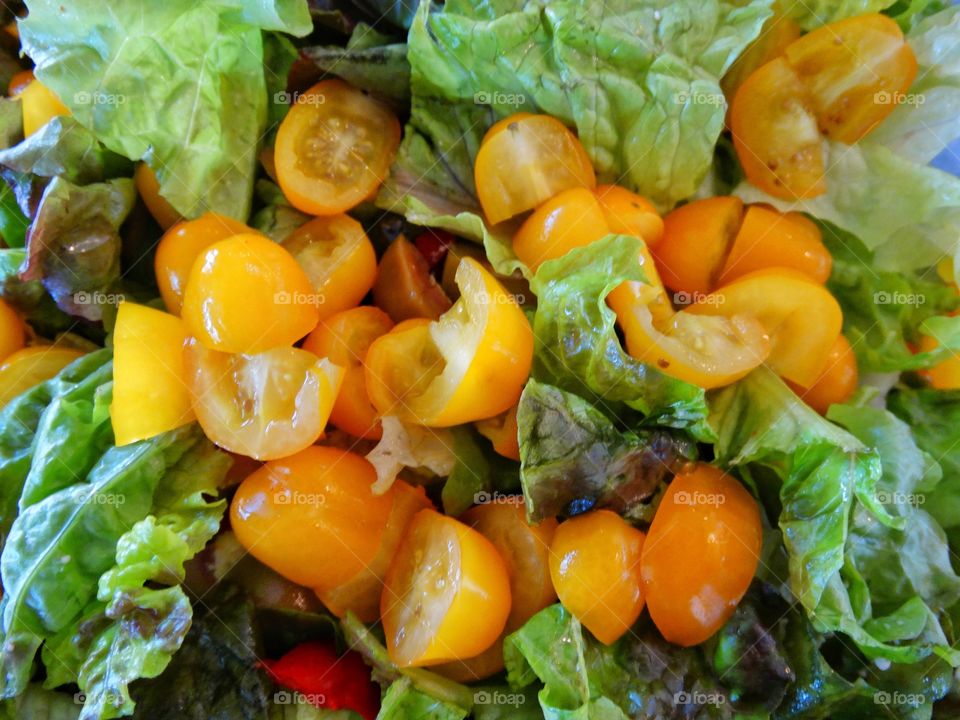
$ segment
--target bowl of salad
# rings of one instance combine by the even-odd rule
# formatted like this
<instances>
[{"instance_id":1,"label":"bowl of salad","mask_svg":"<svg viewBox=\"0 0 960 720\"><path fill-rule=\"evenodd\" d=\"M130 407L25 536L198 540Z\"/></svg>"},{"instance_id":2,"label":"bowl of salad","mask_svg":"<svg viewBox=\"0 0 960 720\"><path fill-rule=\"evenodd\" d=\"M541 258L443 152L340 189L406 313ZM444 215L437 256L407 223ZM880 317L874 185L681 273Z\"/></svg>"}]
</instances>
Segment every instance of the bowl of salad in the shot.
<instances>
[{"instance_id":1,"label":"bowl of salad","mask_svg":"<svg viewBox=\"0 0 960 720\"><path fill-rule=\"evenodd\" d=\"M935 0L676 0L445 1L311 0L27 1L4 4L0 24L0 402L0 717L21 720L610 720L678 718L960 718L960 7Z\"/></svg>"}]
</instances>

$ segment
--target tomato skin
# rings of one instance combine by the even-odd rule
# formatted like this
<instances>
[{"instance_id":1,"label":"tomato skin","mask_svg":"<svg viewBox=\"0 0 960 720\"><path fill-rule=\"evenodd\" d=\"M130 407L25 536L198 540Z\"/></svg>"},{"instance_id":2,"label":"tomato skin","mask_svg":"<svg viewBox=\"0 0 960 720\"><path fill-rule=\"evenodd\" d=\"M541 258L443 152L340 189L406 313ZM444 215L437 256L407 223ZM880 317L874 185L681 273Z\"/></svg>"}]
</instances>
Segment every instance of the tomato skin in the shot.
<instances>
[{"instance_id":1,"label":"tomato skin","mask_svg":"<svg viewBox=\"0 0 960 720\"><path fill-rule=\"evenodd\" d=\"M645 541L644 533L630 525L618 515L608 510L597 510L566 520L556 529L550 551L550 573L560 601L598 640L608 645L616 641L635 623L645 605L640 576L640 560Z\"/></svg>"},{"instance_id":2,"label":"tomato skin","mask_svg":"<svg viewBox=\"0 0 960 720\"><path fill-rule=\"evenodd\" d=\"M316 215L334 215L347 211L369 197L385 179L400 142L401 130L398 119L383 103L337 79L323 80L299 96L278 128L274 156L274 162L279 184L284 194L294 207L306 213Z\"/></svg>"},{"instance_id":3,"label":"tomato skin","mask_svg":"<svg viewBox=\"0 0 960 720\"><path fill-rule=\"evenodd\" d=\"M495 451L502 456L520 462L517 416L517 406L513 406L503 414L496 417L478 421L475 423L477 430L491 442Z\"/></svg>"},{"instance_id":4,"label":"tomato skin","mask_svg":"<svg viewBox=\"0 0 960 720\"><path fill-rule=\"evenodd\" d=\"M313 284L290 253L264 236L257 234L241 234L219 241L205 249L193 264L184 294L182 316L190 332L208 348L229 353L254 353L292 344L309 333L317 324L318 319Z\"/></svg>"},{"instance_id":5,"label":"tomato skin","mask_svg":"<svg viewBox=\"0 0 960 720\"><path fill-rule=\"evenodd\" d=\"M618 185L603 185L597 187L594 192L603 212L610 232L640 237L648 247L653 247L659 243L664 231L664 222L651 202L645 198Z\"/></svg>"},{"instance_id":6,"label":"tomato skin","mask_svg":"<svg viewBox=\"0 0 960 720\"><path fill-rule=\"evenodd\" d=\"M186 327L176 316L135 303L122 302L118 309L114 334L113 398L110 410L116 445L120 446L145 439L194 421L195 416L187 387L183 351L187 336Z\"/></svg>"},{"instance_id":7,"label":"tomato skin","mask_svg":"<svg viewBox=\"0 0 960 720\"><path fill-rule=\"evenodd\" d=\"M931 368L919 372L921 376L925 378L933 388L940 390L949 390L960 389L960 354L952 350L950 356ZM931 336L921 336L918 351L925 352L933 350L939 346L938 340Z\"/></svg>"},{"instance_id":8,"label":"tomato skin","mask_svg":"<svg viewBox=\"0 0 960 720\"><path fill-rule=\"evenodd\" d=\"M256 558L286 578L303 586L324 590L335 588L349 581L374 559L388 521L394 496L390 491L377 497L370 489L377 476L373 466L362 457L340 449L318 446L310 446L288 457L268 462L244 480L237 490L230 507L231 525L239 541Z\"/></svg>"},{"instance_id":9,"label":"tomato skin","mask_svg":"<svg viewBox=\"0 0 960 720\"><path fill-rule=\"evenodd\" d=\"M817 197L826 191L823 141L806 87L785 59L780 56L760 67L748 77L736 92L730 110L730 126L737 156L750 183L776 197L789 200Z\"/></svg>"},{"instance_id":10,"label":"tomato skin","mask_svg":"<svg viewBox=\"0 0 960 720\"><path fill-rule=\"evenodd\" d=\"M34 79L19 91L18 97L21 103L23 122L24 137L30 137L57 116L70 116L70 111L54 92L38 80Z\"/></svg>"},{"instance_id":11,"label":"tomato skin","mask_svg":"<svg viewBox=\"0 0 960 720\"><path fill-rule=\"evenodd\" d=\"M832 265L832 257L822 242L822 237L817 225L800 213L780 213L769 207L761 205L751 205L746 208L742 222L731 247L716 285L722 286L753 271L774 267L787 267L803 273L819 284L824 284L830 276Z\"/></svg>"},{"instance_id":12,"label":"tomato skin","mask_svg":"<svg viewBox=\"0 0 960 720\"><path fill-rule=\"evenodd\" d=\"M503 560L493 545L477 531L453 518L427 509L418 512L408 526L386 577L381 602L381 615L390 659L400 667L431 665L475 656L487 649L496 639L504 628L511 606L509 577Z\"/></svg>"},{"instance_id":13,"label":"tomato skin","mask_svg":"<svg viewBox=\"0 0 960 720\"><path fill-rule=\"evenodd\" d=\"M831 347L826 360L826 364L813 384L805 388L789 381L786 382L804 402L823 416L832 404L846 402L855 393L858 383L858 368L855 354L846 338L841 333Z\"/></svg>"},{"instance_id":14,"label":"tomato skin","mask_svg":"<svg viewBox=\"0 0 960 720\"><path fill-rule=\"evenodd\" d=\"M14 97L21 93L29 84L36 79L32 70L23 70L14 74L11 78L8 85L7 93L9 97Z\"/></svg>"},{"instance_id":15,"label":"tomato skin","mask_svg":"<svg viewBox=\"0 0 960 720\"><path fill-rule=\"evenodd\" d=\"M319 318L325 319L338 312L357 306L373 286L377 271L376 255L373 246L359 222L345 214L314 218L293 231L282 243L282 247L291 253L306 274L317 294L316 305Z\"/></svg>"},{"instance_id":16,"label":"tomato skin","mask_svg":"<svg viewBox=\"0 0 960 720\"><path fill-rule=\"evenodd\" d=\"M521 261L534 271L545 261L561 257L572 249L588 245L610 233L605 214L594 193L590 189L577 187L563 191L539 205L524 222L513 237L512 245L515 253Z\"/></svg>"},{"instance_id":17,"label":"tomato skin","mask_svg":"<svg viewBox=\"0 0 960 720\"><path fill-rule=\"evenodd\" d=\"M181 311L186 284L194 263L201 253L216 242L240 234L256 233L253 229L231 218L210 211L194 220L188 220L177 223L164 233L157 247L155 258L155 273L161 296L169 312L179 316Z\"/></svg>"},{"instance_id":18,"label":"tomato skin","mask_svg":"<svg viewBox=\"0 0 960 720\"><path fill-rule=\"evenodd\" d=\"M373 288L374 302L396 322L417 318L437 319L453 305L451 301L432 275L427 261L417 248L401 234L390 245L382 256Z\"/></svg>"},{"instance_id":19,"label":"tomato skin","mask_svg":"<svg viewBox=\"0 0 960 720\"><path fill-rule=\"evenodd\" d=\"M475 160L474 174L478 197L485 216L491 224L496 224L534 208L564 190L575 187L595 188L596 180L591 162L578 138L557 119L550 116L518 113L495 123L485 134Z\"/></svg>"},{"instance_id":20,"label":"tomato skin","mask_svg":"<svg viewBox=\"0 0 960 720\"><path fill-rule=\"evenodd\" d=\"M662 240L652 251L660 277L665 285L672 290L693 294L706 294L712 291L743 217L743 203L739 198L731 196L721 196L691 202L668 213L663 220L664 228Z\"/></svg>"},{"instance_id":21,"label":"tomato skin","mask_svg":"<svg viewBox=\"0 0 960 720\"><path fill-rule=\"evenodd\" d=\"M528 525L524 504L521 497L518 502L496 503L475 506L462 515L460 519L485 537L492 543L503 560L510 580L511 608L503 632L487 650L476 656L434 667L435 671L451 679L461 682L471 682L485 678L503 669L503 638L521 627L535 614L557 600L550 574L549 563L550 545L557 527L557 521L551 517L536 525Z\"/></svg>"},{"instance_id":22,"label":"tomato skin","mask_svg":"<svg viewBox=\"0 0 960 720\"><path fill-rule=\"evenodd\" d=\"M26 342L26 334L24 322L16 311L4 300L0 299L0 361L4 360L17 351L23 348Z\"/></svg>"},{"instance_id":23,"label":"tomato skin","mask_svg":"<svg viewBox=\"0 0 960 720\"><path fill-rule=\"evenodd\" d=\"M321 322L303 343L303 348L346 369L342 386L331 412L330 421L339 428L355 436L370 439L378 439L383 435L377 411L369 399L363 363L370 346L374 340L393 329L393 321L382 311L372 306L362 306L340 312Z\"/></svg>"},{"instance_id":24,"label":"tomato skin","mask_svg":"<svg viewBox=\"0 0 960 720\"><path fill-rule=\"evenodd\" d=\"M868 13L825 25L795 40L784 49L784 57L806 88L821 130L829 137L847 144L853 144L866 135L894 110L899 100L909 89L917 73L917 61L900 28L893 19L878 13Z\"/></svg>"},{"instance_id":25,"label":"tomato skin","mask_svg":"<svg viewBox=\"0 0 960 720\"><path fill-rule=\"evenodd\" d=\"M755 575L762 543L762 528L758 504L741 484L715 467L700 463L691 471L675 476L657 510L644 543L640 565L647 606L654 623L668 641L684 646L697 645L712 636L732 615Z\"/></svg>"},{"instance_id":26,"label":"tomato skin","mask_svg":"<svg viewBox=\"0 0 960 720\"><path fill-rule=\"evenodd\" d=\"M138 193L152 216L163 230L167 230L183 219L179 212L160 193L160 183L155 173L144 161L137 164L134 176L135 185Z\"/></svg>"},{"instance_id":27,"label":"tomato skin","mask_svg":"<svg viewBox=\"0 0 960 720\"><path fill-rule=\"evenodd\" d=\"M802 35L802 30L797 23L774 8L775 14L766 20L759 36L745 49L722 78L720 84L728 103L732 102L736 92L746 79L758 68L783 54L784 49Z\"/></svg>"},{"instance_id":28,"label":"tomato skin","mask_svg":"<svg viewBox=\"0 0 960 720\"><path fill-rule=\"evenodd\" d=\"M38 384L57 375L61 370L85 353L79 350L51 345L49 346L33 346L20 349L5 358L0 365L0 410L17 396Z\"/></svg>"}]
</instances>

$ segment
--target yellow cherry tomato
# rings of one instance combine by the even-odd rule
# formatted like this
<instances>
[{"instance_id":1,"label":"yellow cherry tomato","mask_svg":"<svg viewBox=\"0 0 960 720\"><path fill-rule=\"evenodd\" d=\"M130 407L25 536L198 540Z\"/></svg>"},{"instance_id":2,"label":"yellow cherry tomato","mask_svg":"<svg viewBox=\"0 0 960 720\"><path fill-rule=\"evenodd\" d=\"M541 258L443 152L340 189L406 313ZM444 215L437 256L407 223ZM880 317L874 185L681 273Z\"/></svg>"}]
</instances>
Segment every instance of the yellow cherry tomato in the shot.
<instances>
[{"instance_id":1,"label":"yellow cherry tomato","mask_svg":"<svg viewBox=\"0 0 960 720\"><path fill-rule=\"evenodd\" d=\"M377 263L374 249L360 223L346 215L334 215L329 217L320 217L309 221L295 230L283 241L282 246L291 253L309 278L316 293L316 306L321 320L348 308L356 307L372 287L377 273Z\"/></svg>"},{"instance_id":2,"label":"yellow cherry tomato","mask_svg":"<svg viewBox=\"0 0 960 720\"><path fill-rule=\"evenodd\" d=\"M838 303L824 287L799 272L786 268L772 268L753 272L741 277L690 306L687 311L691 314L732 318L738 316L752 317L762 325L770 337L770 352L765 363L780 376L807 388L816 381L826 362L829 352L841 330L842 312Z\"/></svg>"},{"instance_id":3,"label":"yellow cherry tomato","mask_svg":"<svg viewBox=\"0 0 960 720\"><path fill-rule=\"evenodd\" d=\"M916 58L897 23L889 17L878 13L867 13L825 25L802 36L784 48L784 57L806 88L821 130L828 136L846 144L853 144L866 135L894 110L916 77L918 67Z\"/></svg>"},{"instance_id":4,"label":"yellow cherry tomato","mask_svg":"<svg viewBox=\"0 0 960 720\"><path fill-rule=\"evenodd\" d=\"M0 299L0 362L25 346L26 339L25 325L17 312L6 302Z\"/></svg>"},{"instance_id":5,"label":"yellow cherry tomato","mask_svg":"<svg viewBox=\"0 0 960 720\"><path fill-rule=\"evenodd\" d=\"M45 85L38 80L34 80L21 90L18 95L21 103L23 120L24 136L29 137L57 116L69 116L70 112L57 95Z\"/></svg>"},{"instance_id":6,"label":"yellow cherry tomato","mask_svg":"<svg viewBox=\"0 0 960 720\"><path fill-rule=\"evenodd\" d=\"M120 446L148 438L191 422L195 419L186 382L183 355L187 334L182 321L174 315L130 302L122 302L118 309L114 334L113 398L110 411L116 444Z\"/></svg>"},{"instance_id":7,"label":"yellow cherry tomato","mask_svg":"<svg viewBox=\"0 0 960 720\"><path fill-rule=\"evenodd\" d=\"M645 198L617 185L603 185L597 187L594 192L599 202L611 232L636 236L642 238L648 247L653 247L660 241L664 230L664 222L651 202Z\"/></svg>"},{"instance_id":8,"label":"yellow cherry tomato","mask_svg":"<svg viewBox=\"0 0 960 720\"><path fill-rule=\"evenodd\" d=\"M317 215L333 215L347 211L371 195L385 179L400 142L401 131L398 119L383 103L339 80L323 80L298 96L278 129L273 160L280 188L293 206L306 213Z\"/></svg>"},{"instance_id":9,"label":"yellow cherry tomato","mask_svg":"<svg viewBox=\"0 0 960 720\"><path fill-rule=\"evenodd\" d=\"M490 223L495 224L532 209L564 190L576 187L595 188L596 180L591 162L578 138L557 119L547 115L534 115L527 113L517 113L496 123L485 134L475 160L474 173L478 197L485 216Z\"/></svg>"},{"instance_id":10,"label":"yellow cherry tomato","mask_svg":"<svg viewBox=\"0 0 960 720\"><path fill-rule=\"evenodd\" d=\"M14 74L11 78L8 85L8 96L13 97L18 95L31 83L36 79L32 70L23 70Z\"/></svg>"},{"instance_id":11,"label":"yellow cherry tomato","mask_svg":"<svg viewBox=\"0 0 960 720\"><path fill-rule=\"evenodd\" d=\"M513 238L513 249L519 259L533 271L544 261L560 257L572 249L590 244L610 233L604 212L597 198L588 188L577 187L560 192L537 207L521 226Z\"/></svg>"},{"instance_id":12,"label":"yellow cherry tomato","mask_svg":"<svg viewBox=\"0 0 960 720\"><path fill-rule=\"evenodd\" d=\"M826 192L823 142L807 88L785 59L780 56L760 67L747 78L736 92L730 110L730 126L737 156L750 183L776 197L791 200L816 197Z\"/></svg>"},{"instance_id":13,"label":"yellow cherry tomato","mask_svg":"<svg viewBox=\"0 0 960 720\"><path fill-rule=\"evenodd\" d=\"M485 678L503 669L503 638L520 628L536 613L556 601L557 596L552 583L549 566L550 546L558 523L553 517L535 525L528 524L522 497L517 502L493 503L473 507L461 516L460 520L477 531L491 542L504 562L510 580L511 608L503 632L488 649L476 656L435 667L436 672L460 682L471 682Z\"/></svg>"},{"instance_id":14,"label":"yellow cherry tomato","mask_svg":"<svg viewBox=\"0 0 960 720\"><path fill-rule=\"evenodd\" d=\"M463 258L457 272L457 283L462 294L452 308L434 322L407 320L371 344L366 358L367 388L371 400L382 415L395 414L408 421L428 426L450 426L496 416L516 404L530 371L533 352L533 335L528 320L514 299L487 270L471 258Z\"/></svg>"},{"instance_id":15,"label":"yellow cherry tomato","mask_svg":"<svg viewBox=\"0 0 960 720\"><path fill-rule=\"evenodd\" d=\"M691 470L674 478L658 507L643 547L640 568L648 610L654 623L668 641L684 646L696 645L708 639L730 618L754 577L759 560L762 541L762 526L757 503L741 484L715 467L700 463Z\"/></svg>"},{"instance_id":16,"label":"yellow cherry tomato","mask_svg":"<svg viewBox=\"0 0 960 720\"><path fill-rule=\"evenodd\" d=\"M215 243L202 252L192 266L183 299L182 316L190 332L209 348L225 352L252 353L292 344L306 335L316 326L318 319L316 293L310 279L290 253L264 236L257 234L240 234Z\"/></svg>"},{"instance_id":17,"label":"yellow cherry tomato","mask_svg":"<svg viewBox=\"0 0 960 720\"><path fill-rule=\"evenodd\" d=\"M388 653L392 661L400 667L424 666L476 656L493 644L505 626L511 604L509 576L503 560L492 543L479 533L462 522L426 508L417 513L409 524L386 576L381 601L381 613Z\"/></svg>"},{"instance_id":18,"label":"yellow cherry tomato","mask_svg":"<svg viewBox=\"0 0 960 720\"><path fill-rule=\"evenodd\" d=\"M308 587L322 589L335 588L349 581L372 562L378 551L389 520L396 493L391 491L378 496L370 490L377 477L373 466L363 457L338 448L311 446L286 457L268 462L241 482L231 504L231 525L239 541L255 557L289 580Z\"/></svg>"},{"instance_id":19,"label":"yellow cherry tomato","mask_svg":"<svg viewBox=\"0 0 960 720\"><path fill-rule=\"evenodd\" d=\"M182 307L184 290L191 270L196 259L202 252L215 243L235 235L255 233L253 229L231 218L210 211L196 219L179 222L166 231L157 247L155 258L155 272L159 290L169 312L179 315Z\"/></svg>"},{"instance_id":20,"label":"yellow cherry tomato","mask_svg":"<svg viewBox=\"0 0 960 720\"><path fill-rule=\"evenodd\" d=\"M376 408L372 404L367 393L364 360L371 344L394 327L392 320L379 307L363 306L343 311L321 322L304 342L302 347L320 357L325 357L345 370L343 384L331 412L330 421L340 429L358 437L378 440L382 435L382 429Z\"/></svg>"},{"instance_id":21,"label":"yellow cherry tomato","mask_svg":"<svg viewBox=\"0 0 960 720\"><path fill-rule=\"evenodd\" d=\"M376 305L383 310L396 322L414 318L427 318L436 321L453 304L431 273L428 263L417 247L400 234L389 246L382 256L373 288L373 298Z\"/></svg>"},{"instance_id":22,"label":"yellow cherry tomato","mask_svg":"<svg viewBox=\"0 0 960 720\"><path fill-rule=\"evenodd\" d=\"M166 231L183 218L160 193L160 183L155 173L144 161L137 165L134 175L135 186L140 197L143 201L151 215L160 226Z\"/></svg>"},{"instance_id":23,"label":"yellow cherry tomato","mask_svg":"<svg viewBox=\"0 0 960 720\"><path fill-rule=\"evenodd\" d=\"M640 559L645 540L644 533L630 525L618 515L608 510L597 510L566 520L556 529L550 551L550 571L554 586L561 602L598 640L609 645L623 635L637 620L644 606L640 572Z\"/></svg>"},{"instance_id":24,"label":"yellow cherry tomato","mask_svg":"<svg viewBox=\"0 0 960 720\"><path fill-rule=\"evenodd\" d=\"M229 354L208 349L194 339L189 339L185 351L186 377L198 420L208 438L224 449L260 460L269 460L291 455L316 442L324 430L342 381L343 369L304 350L288 347L277 348L253 354Z\"/></svg>"},{"instance_id":25,"label":"yellow cherry tomato","mask_svg":"<svg viewBox=\"0 0 960 720\"><path fill-rule=\"evenodd\" d=\"M7 357L0 365L0 408L6 406L11 400L35 386L57 375L61 370L85 353L79 350L52 345L28 347L18 350Z\"/></svg>"},{"instance_id":26,"label":"yellow cherry tomato","mask_svg":"<svg viewBox=\"0 0 960 720\"><path fill-rule=\"evenodd\" d=\"M383 582L403 535L413 516L421 510L433 507L423 488L410 485L397 478L386 493L392 500L390 512L382 531L379 547L371 560L351 578L334 587L316 589L318 597L331 612L338 617L343 617L351 611L363 622L372 623L379 620Z\"/></svg>"},{"instance_id":27,"label":"yellow cherry tomato","mask_svg":"<svg viewBox=\"0 0 960 720\"><path fill-rule=\"evenodd\" d=\"M478 421L475 424L478 431L491 442L495 451L502 456L516 461L520 461L517 415L517 406L513 406L503 414L492 418Z\"/></svg>"},{"instance_id":28,"label":"yellow cherry tomato","mask_svg":"<svg viewBox=\"0 0 960 720\"><path fill-rule=\"evenodd\" d=\"M760 34L741 54L723 77L720 84L728 103L732 102L736 92L746 79L758 68L782 54L785 48L800 36L802 31L797 22L774 9L776 13L765 21Z\"/></svg>"},{"instance_id":29,"label":"yellow cherry tomato","mask_svg":"<svg viewBox=\"0 0 960 720\"><path fill-rule=\"evenodd\" d=\"M858 382L858 368L855 354L846 338L841 333L831 347L824 366L814 383L808 387L802 387L789 381L786 382L804 402L819 413L825 415L832 404L846 402L855 393Z\"/></svg>"},{"instance_id":30,"label":"yellow cherry tomato","mask_svg":"<svg viewBox=\"0 0 960 720\"><path fill-rule=\"evenodd\" d=\"M949 357L931 368L920 371L921 375L926 378L932 387L939 390L949 390L960 389L960 353L951 350ZM922 336L919 345L919 351L924 352L932 351L941 344L933 336Z\"/></svg>"}]
</instances>

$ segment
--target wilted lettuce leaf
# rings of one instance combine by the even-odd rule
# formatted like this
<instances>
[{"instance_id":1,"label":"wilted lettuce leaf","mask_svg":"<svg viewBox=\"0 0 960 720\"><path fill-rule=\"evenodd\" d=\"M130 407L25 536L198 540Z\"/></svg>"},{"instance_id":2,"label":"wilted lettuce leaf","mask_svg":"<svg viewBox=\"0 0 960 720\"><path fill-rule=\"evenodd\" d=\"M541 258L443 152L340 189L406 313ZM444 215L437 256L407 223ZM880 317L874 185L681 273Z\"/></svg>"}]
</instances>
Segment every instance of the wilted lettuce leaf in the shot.
<instances>
[{"instance_id":1,"label":"wilted lettuce leaf","mask_svg":"<svg viewBox=\"0 0 960 720\"><path fill-rule=\"evenodd\" d=\"M874 253L867 250L857 237L830 224L821 222L820 226L825 244L833 256L833 270L827 286L843 309L844 333L856 352L860 372L891 372L929 367L945 358L949 347L960 341L960 319L945 315L960 307L960 301L955 290L941 281L934 271L922 274L910 271L894 272L876 269ZM933 323L934 333L941 341L941 348L928 352L914 352L923 330L931 331L923 324L929 320Z\"/></svg>"},{"instance_id":2,"label":"wilted lettuce leaf","mask_svg":"<svg viewBox=\"0 0 960 720\"><path fill-rule=\"evenodd\" d=\"M52 338L60 332L70 329L82 330L85 334L100 339L102 335L96 326L77 326L76 321L58 308L39 280L24 282L20 276L20 270L26 260L26 251L22 248L0 248L0 297L18 311L39 336Z\"/></svg>"},{"instance_id":3,"label":"wilted lettuce leaf","mask_svg":"<svg viewBox=\"0 0 960 720\"><path fill-rule=\"evenodd\" d=\"M391 38L380 37L387 42L373 41L379 34L364 23L359 23L345 48L337 45L309 47L302 49L301 53L314 62L323 72L338 76L352 85L378 95L390 101L400 108L405 108L410 101L410 67L407 58L407 47L405 43L391 42Z\"/></svg>"},{"instance_id":4,"label":"wilted lettuce leaf","mask_svg":"<svg viewBox=\"0 0 960 720\"><path fill-rule=\"evenodd\" d=\"M902 513L903 508L888 508L886 501L895 467L884 470L880 462L910 446L909 432L900 427L889 427L889 436L869 439L881 446L879 452L809 409L770 370L758 369L739 382L711 396L711 421L718 431L717 458L723 464L736 467L765 466L779 477L781 510L779 521L789 558L790 590L801 602L816 629L847 634L867 657L912 664L935 653L957 665L960 655L950 648L936 615L942 603L955 596L954 578L942 561L943 533L928 519ZM901 561L911 564L907 572L912 581L881 588L901 560L888 554L900 552L899 543L915 531L905 527L912 522L926 525L915 530L928 544ZM914 487L926 477L921 463L904 481ZM873 592L878 592L875 607L870 600Z\"/></svg>"},{"instance_id":5,"label":"wilted lettuce leaf","mask_svg":"<svg viewBox=\"0 0 960 720\"><path fill-rule=\"evenodd\" d=\"M156 3L107 5L96 0L62 3L49 0L31 0L28 18L19 22L24 51L35 61L37 77L50 86L70 109L74 117L110 149L134 160L145 159L158 174L162 194L182 214L192 217L210 209L245 221L249 212L257 146L267 121L267 87L264 78L262 30L276 30L304 36L312 27L305 0L227 0L217 3L196 3L189 0L171 0Z\"/></svg>"},{"instance_id":6,"label":"wilted lettuce leaf","mask_svg":"<svg viewBox=\"0 0 960 720\"><path fill-rule=\"evenodd\" d=\"M571 515L597 508L606 508L628 515L639 511L668 474L696 456L694 444L689 440L659 429L635 432L620 429L599 409L580 397L531 379L523 391L518 408L518 420L521 460L521 477L528 516L535 521L560 515Z\"/></svg>"},{"instance_id":7,"label":"wilted lettuce leaf","mask_svg":"<svg viewBox=\"0 0 960 720\"><path fill-rule=\"evenodd\" d=\"M642 412L649 423L688 430L698 439L709 441L714 436L705 421L707 408L703 389L670 377L628 355L621 345L615 328L616 315L606 304L605 297L623 281L644 279L638 259L641 241L637 238L611 235L586 247L576 249L559 258L542 264L530 286L539 301L533 323L535 338L534 377L592 401L613 417L626 406Z\"/></svg>"}]
</instances>

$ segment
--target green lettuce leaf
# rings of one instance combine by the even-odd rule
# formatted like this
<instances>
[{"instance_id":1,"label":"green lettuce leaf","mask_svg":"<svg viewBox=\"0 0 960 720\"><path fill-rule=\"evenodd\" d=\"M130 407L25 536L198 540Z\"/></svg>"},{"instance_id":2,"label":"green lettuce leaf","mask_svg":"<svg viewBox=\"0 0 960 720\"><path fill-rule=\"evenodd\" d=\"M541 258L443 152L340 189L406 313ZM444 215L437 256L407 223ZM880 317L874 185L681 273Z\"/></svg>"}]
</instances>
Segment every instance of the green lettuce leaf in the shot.
<instances>
[{"instance_id":1,"label":"green lettuce leaf","mask_svg":"<svg viewBox=\"0 0 960 720\"><path fill-rule=\"evenodd\" d=\"M35 685L31 685L16 699L0 702L0 720L77 720L81 706L73 696L47 690Z\"/></svg>"},{"instance_id":2,"label":"green lettuce leaf","mask_svg":"<svg viewBox=\"0 0 960 720\"><path fill-rule=\"evenodd\" d=\"M611 235L586 247L576 249L559 258L542 264L530 285L539 302L533 323L535 339L534 378L591 400L610 416L617 417L625 406L640 411L649 423L688 430L696 439L710 441L714 435L705 421L707 409L704 390L672 378L636 360L625 352L617 335L615 314L606 304L605 297L623 281L644 279L638 259L641 240L632 237Z\"/></svg>"},{"instance_id":3,"label":"green lettuce leaf","mask_svg":"<svg viewBox=\"0 0 960 720\"><path fill-rule=\"evenodd\" d=\"M81 331L98 340L102 340L102 333L95 325L77 326L76 321L59 309L39 280L23 281L20 275L21 268L26 261L27 255L24 248L0 248L0 297L18 311L39 336L52 338L59 333L69 329Z\"/></svg>"},{"instance_id":4,"label":"green lettuce leaf","mask_svg":"<svg viewBox=\"0 0 960 720\"><path fill-rule=\"evenodd\" d=\"M0 150L6 149L20 142L23 138L22 111L21 102L16 98L0 98Z\"/></svg>"},{"instance_id":5,"label":"green lettuce leaf","mask_svg":"<svg viewBox=\"0 0 960 720\"><path fill-rule=\"evenodd\" d=\"M669 473L697 455L693 442L659 429L637 432L620 430L602 411L580 397L531 379L521 395L517 414L520 440L521 476L527 514L534 521L561 515L572 515L595 508L607 508L629 516L643 513L650 499Z\"/></svg>"},{"instance_id":6,"label":"green lettuce leaf","mask_svg":"<svg viewBox=\"0 0 960 720\"><path fill-rule=\"evenodd\" d=\"M893 5L896 0L804 0L800 2L787 2L782 4L786 15L797 21L804 30L811 30L826 24L867 13L879 12Z\"/></svg>"},{"instance_id":7,"label":"green lettuce leaf","mask_svg":"<svg viewBox=\"0 0 960 720\"><path fill-rule=\"evenodd\" d=\"M148 4L108 6L92 0L63 4L49 0L31 0L28 17L19 23L23 48L36 64L36 76L57 93L79 123L90 129L106 147L129 158L147 161L159 177L162 194L183 215L193 217L211 209L244 221L249 213L257 146L267 123L267 85L264 78L263 29L305 35L313 28L304 0L226 0L216 3L198 3L182 0Z\"/></svg>"},{"instance_id":8,"label":"green lettuce leaf","mask_svg":"<svg viewBox=\"0 0 960 720\"><path fill-rule=\"evenodd\" d=\"M465 426L451 429L453 436L452 450L455 457L455 462L443 486L441 494L441 503L446 514L456 516L461 514L474 504L485 502L486 498L497 497L519 491L520 487L519 468L516 463L495 453L488 440L480 435L473 427Z\"/></svg>"},{"instance_id":9,"label":"green lettuce leaf","mask_svg":"<svg viewBox=\"0 0 960 720\"><path fill-rule=\"evenodd\" d=\"M383 698L378 720L405 720L409 718L421 718L425 720L461 720L469 715L469 711L429 695L417 689L409 678L401 678L389 686Z\"/></svg>"},{"instance_id":10,"label":"green lettuce leaf","mask_svg":"<svg viewBox=\"0 0 960 720\"><path fill-rule=\"evenodd\" d=\"M14 193L7 185L0 183L0 238L8 248L24 247L26 231L29 225L29 221L20 208Z\"/></svg>"},{"instance_id":11,"label":"green lettuce leaf","mask_svg":"<svg viewBox=\"0 0 960 720\"><path fill-rule=\"evenodd\" d=\"M251 217L250 226L266 235L277 242L281 242L294 230L309 220L310 216L297 210L290 205L277 184L265 179L259 179L256 184L256 193L263 206Z\"/></svg>"}]
</instances>

